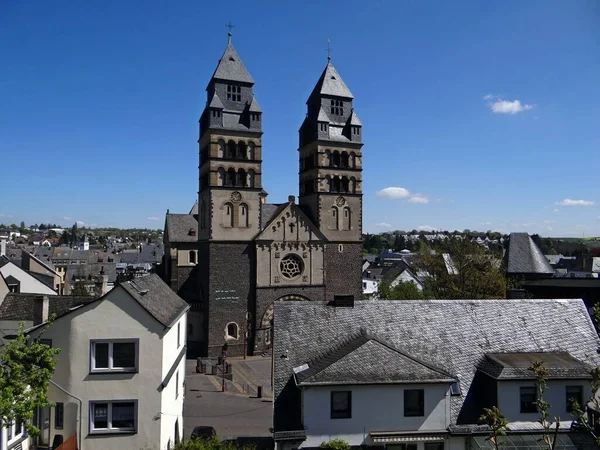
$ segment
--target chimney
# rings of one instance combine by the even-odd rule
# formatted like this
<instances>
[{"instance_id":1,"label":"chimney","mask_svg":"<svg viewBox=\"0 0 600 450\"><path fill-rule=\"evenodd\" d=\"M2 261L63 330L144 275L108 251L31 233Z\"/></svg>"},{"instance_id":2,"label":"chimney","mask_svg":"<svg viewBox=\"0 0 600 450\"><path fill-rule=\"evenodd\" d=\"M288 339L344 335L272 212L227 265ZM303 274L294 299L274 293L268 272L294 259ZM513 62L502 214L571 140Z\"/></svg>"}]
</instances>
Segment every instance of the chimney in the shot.
<instances>
[{"instance_id":1,"label":"chimney","mask_svg":"<svg viewBox=\"0 0 600 450\"><path fill-rule=\"evenodd\" d=\"M38 325L47 321L49 312L49 301L48 297L44 295L45 296L37 296L34 298L33 313L33 326Z\"/></svg>"},{"instance_id":2,"label":"chimney","mask_svg":"<svg viewBox=\"0 0 600 450\"><path fill-rule=\"evenodd\" d=\"M334 298L333 302L333 306L338 307L344 307L353 308L354 306L354 302L355 300L353 295L335 295Z\"/></svg>"},{"instance_id":3,"label":"chimney","mask_svg":"<svg viewBox=\"0 0 600 450\"><path fill-rule=\"evenodd\" d=\"M5 239L2 239L1 243L0 244L0 256L5 256L6 254L6 243L7 243Z\"/></svg>"},{"instance_id":4,"label":"chimney","mask_svg":"<svg viewBox=\"0 0 600 450\"><path fill-rule=\"evenodd\" d=\"M107 284L108 280L108 276L103 273L105 272L101 272L96 278L95 287L95 293L98 297L102 296L108 292Z\"/></svg>"}]
</instances>

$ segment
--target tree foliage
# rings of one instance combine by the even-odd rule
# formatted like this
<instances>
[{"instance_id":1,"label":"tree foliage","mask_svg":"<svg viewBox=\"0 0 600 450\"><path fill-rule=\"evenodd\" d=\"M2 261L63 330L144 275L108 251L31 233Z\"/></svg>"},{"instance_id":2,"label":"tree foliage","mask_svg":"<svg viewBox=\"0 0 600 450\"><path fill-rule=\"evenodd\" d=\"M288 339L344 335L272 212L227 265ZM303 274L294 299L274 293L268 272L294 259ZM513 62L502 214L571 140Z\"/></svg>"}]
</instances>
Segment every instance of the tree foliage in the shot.
<instances>
[{"instance_id":1,"label":"tree foliage","mask_svg":"<svg viewBox=\"0 0 600 450\"><path fill-rule=\"evenodd\" d=\"M500 437L506 435L506 431L508 424L508 420L496 406L491 407L493 408L484 408L483 413L479 418L479 424L488 426L491 430L487 440L491 442L495 450L499 450L500 446Z\"/></svg>"},{"instance_id":2,"label":"tree foliage","mask_svg":"<svg viewBox=\"0 0 600 450\"><path fill-rule=\"evenodd\" d=\"M404 282L400 282L396 285L392 287L390 283L381 281L378 287L378 291L377 295L379 299L400 300L417 300L426 298L423 292L418 288L416 284L410 281Z\"/></svg>"},{"instance_id":3,"label":"tree foliage","mask_svg":"<svg viewBox=\"0 0 600 450\"><path fill-rule=\"evenodd\" d=\"M184 442L179 442L174 445L173 450L252 450L256 448L251 445L239 445L234 441L222 441L217 437L209 439L195 439Z\"/></svg>"},{"instance_id":4,"label":"tree foliage","mask_svg":"<svg viewBox=\"0 0 600 450\"><path fill-rule=\"evenodd\" d=\"M557 436L560 426L560 419L557 417L554 418L554 430L552 430L553 424L549 419L549 411L552 405L547 401L545 400L544 395L548 388L547 384L548 374L548 370L541 361L538 361L533 363L530 369L533 372L536 379L536 388L537 394L535 403L540 414L539 422L544 428L543 440L548 450L554 450L557 440Z\"/></svg>"},{"instance_id":5,"label":"tree foliage","mask_svg":"<svg viewBox=\"0 0 600 450\"><path fill-rule=\"evenodd\" d=\"M454 238L448 241L445 254L450 255L448 259L444 254L434 253L427 251L420 253L416 266L423 275L422 278L424 289L428 296L437 299L483 299L506 298L507 281L500 260L500 255L494 254L478 244L467 240Z\"/></svg>"},{"instance_id":6,"label":"tree foliage","mask_svg":"<svg viewBox=\"0 0 600 450\"><path fill-rule=\"evenodd\" d=\"M351 447L349 443L341 439L333 439L331 440L326 442L322 442L320 446L321 449L332 450L350 450Z\"/></svg>"},{"instance_id":7,"label":"tree foliage","mask_svg":"<svg viewBox=\"0 0 600 450\"><path fill-rule=\"evenodd\" d=\"M22 323L16 338L0 349L0 417L4 418L3 426L16 422L23 423L24 427L31 435L39 434L39 429L32 424L34 410L39 407L51 406L47 393L50 380L53 376L56 362L55 356L61 351L41 343L39 339L33 340L29 336L24 334L24 328Z\"/></svg>"}]
</instances>

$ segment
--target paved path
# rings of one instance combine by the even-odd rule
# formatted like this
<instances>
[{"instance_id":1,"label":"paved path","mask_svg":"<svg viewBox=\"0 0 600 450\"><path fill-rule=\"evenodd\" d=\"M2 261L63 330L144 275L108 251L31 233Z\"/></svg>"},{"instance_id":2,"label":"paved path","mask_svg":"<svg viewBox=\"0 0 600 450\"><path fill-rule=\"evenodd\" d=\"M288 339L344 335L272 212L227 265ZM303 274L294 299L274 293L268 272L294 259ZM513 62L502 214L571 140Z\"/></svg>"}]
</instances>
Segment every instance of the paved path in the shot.
<instances>
[{"instance_id":1,"label":"paved path","mask_svg":"<svg viewBox=\"0 0 600 450\"><path fill-rule=\"evenodd\" d=\"M270 395L270 369L271 359L261 359L230 361L233 365L234 375L234 382L226 382L226 392L221 392L221 378L195 373L196 360L190 360L186 361L186 380L184 410L184 416L185 438L187 439L194 427L200 425L213 426L221 439L256 436L271 436L269 429L272 425L272 412L273 406L270 398L256 398L254 389L256 381L265 384L265 394ZM236 382L236 374L240 375L246 381ZM244 393L244 384L250 387L251 393ZM268 380L264 379L265 373L269 376Z\"/></svg>"}]
</instances>

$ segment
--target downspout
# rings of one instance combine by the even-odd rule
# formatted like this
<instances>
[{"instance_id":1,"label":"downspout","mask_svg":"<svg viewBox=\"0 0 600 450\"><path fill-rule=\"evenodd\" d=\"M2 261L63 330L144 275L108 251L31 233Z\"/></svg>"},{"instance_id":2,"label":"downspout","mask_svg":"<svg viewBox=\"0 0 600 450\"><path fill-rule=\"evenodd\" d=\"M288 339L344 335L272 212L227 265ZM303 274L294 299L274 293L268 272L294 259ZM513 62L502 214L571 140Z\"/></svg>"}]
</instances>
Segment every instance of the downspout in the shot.
<instances>
[{"instance_id":1,"label":"downspout","mask_svg":"<svg viewBox=\"0 0 600 450\"><path fill-rule=\"evenodd\" d=\"M78 441L78 450L82 450L81 446L82 418L82 407L83 403L82 399L69 392L52 380L49 380L50 383L63 392L79 401L79 429L77 441Z\"/></svg>"}]
</instances>

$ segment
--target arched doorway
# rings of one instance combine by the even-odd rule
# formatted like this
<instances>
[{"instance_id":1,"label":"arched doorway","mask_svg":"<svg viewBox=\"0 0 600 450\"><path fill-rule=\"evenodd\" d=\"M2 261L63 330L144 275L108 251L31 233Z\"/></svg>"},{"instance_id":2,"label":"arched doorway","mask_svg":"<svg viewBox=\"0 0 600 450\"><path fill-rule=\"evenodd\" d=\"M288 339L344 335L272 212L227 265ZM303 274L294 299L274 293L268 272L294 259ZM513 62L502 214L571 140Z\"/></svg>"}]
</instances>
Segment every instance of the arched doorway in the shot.
<instances>
[{"instance_id":1,"label":"arched doorway","mask_svg":"<svg viewBox=\"0 0 600 450\"><path fill-rule=\"evenodd\" d=\"M263 348L270 349L272 344L273 323L274 307L275 302L273 302L264 311L260 324L260 328L257 329L258 344ZM284 295L275 301L309 301L309 299L300 295Z\"/></svg>"}]
</instances>

